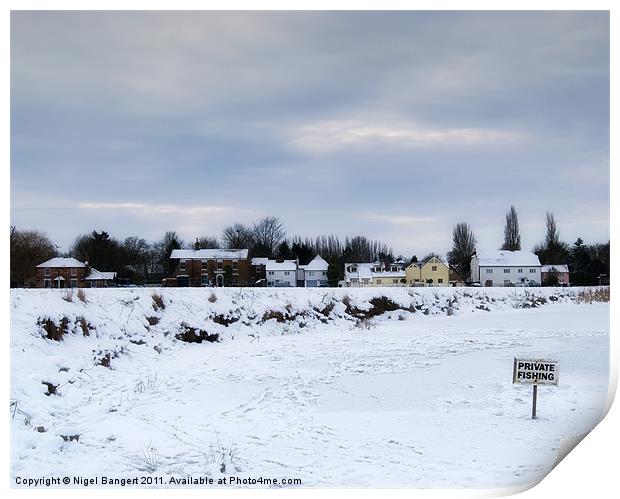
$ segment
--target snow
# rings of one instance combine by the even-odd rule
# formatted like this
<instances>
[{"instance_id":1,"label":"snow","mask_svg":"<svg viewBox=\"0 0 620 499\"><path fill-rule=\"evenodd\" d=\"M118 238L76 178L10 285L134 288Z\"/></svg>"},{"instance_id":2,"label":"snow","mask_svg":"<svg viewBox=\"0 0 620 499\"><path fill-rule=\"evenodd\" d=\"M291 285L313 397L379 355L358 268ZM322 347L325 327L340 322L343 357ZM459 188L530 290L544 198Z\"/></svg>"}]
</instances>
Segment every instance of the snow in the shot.
<instances>
[{"instance_id":1,"label":"snow","mask_svg":"<svg viewBox=\"0 0 620 499\"><path fill-rule=\"evenodd\" d=\"M314 259L310 261L307 265L300 265L299 267L307 271L327 271L329 266L329 265L320 255L316 255Z\"/></svg>"},{"instance_id":2,"label":"snow","mask_svg":"<svg viewBox=\"0 0 620 499\"><path fill-rule=\"evenodd\" d=\"M171 251L171 258L174 259L248 259L248 249L202 249L196 250L180 249L176 249Z\"/></svg>"},{"instance_id":3,"label":"snow","mask_svg":"<svg viewBox=\"0 0 620 499\"><path fill-rule=\"evenodd\" d=\"M11 290L11 389L12 477L48 477L61 475L123 477L160 475L164 479L209 476L300 478L302 487L511 487L539 481L553 466L562 440L584 434L600 421L607 397L609 350L609 303L576 304L578 289L425 288L289 289L249 288L148 288L140 289L86 289L86 301L65 301L66 290ZM512 385L512 359L516 356L560 360L560 386L538 388L538 420L530 420L531 387ZM371 310L371 298L383 295L411 311L395 310L361 323L345 313L346 302L359 310ZM220 343L184 343L174 338L182 324L220 334ZM38 321L46 317L59 324L68 317L68 332L60 342L44 339ZM155 455L156 467L152 474L145 470L144 458ZM154 310L152 293L160 293L166 308ZM47 395L42 380L59 386L57 395ZM240 319L227 327L214 321L217 316ZM111 353L110 368L95 364L107 351ZM283 323L267 315L272 310L291 316ZM90 324L89 335L84 337L78 321L81 316ZM65 441L61 436L81 435L77 441ZM318 312L333 304L330 313Z\"/></svg>"},{"instance_id":4,"label":"snow","mask_svg":"<svg viewBox=\"0 0 620 499\"><path fill-rule=\"evenodd\" d=\"M96 269L92 268L90 273L86 278L85 276L85 280L111 280L115 279L116 275L116 272L103 272L99 271Z\"/></svg>"},{"instance_id":5,"label":"snow","mask_svg":"<svg viewBox=\"0 0 620 499\"><path fill-rule=\"evenodd\" d=\"M528 251L506 251L500 250L493 252L481 253L476 256L481 267L498 266L508 267L509 266L540 266L540 262L537 255Z\"/></svg>"},{"instance_id":6,"label":"snow","mask_svg":"<svg viewBox=\"0 0 620 499\"><path fill-rule=\"evenodd\" d=\"M541 272L548 273L550 272L567 273L569 272L568 266L564 264L560 265L559 265L553 264L555 265L543 265L541 268Z\"/></svg>"},{"instance_id":7,"label":"snow","mask_svg":"<svg viewBox=\"0 0 620 499\"><path fill-rule=\"evenodd\" d=\"M51 259L36 266L38 268L82 268L86 266L86 264L77 260L77 259L69 257L56 257Z\"/></svg>"},{"instance_id":8,"label":"snow","mask_svg":"<svg viewBox=\"0 0 620 499\"><path fill-rule=\"evenodd\" d=\"M286 260L279 262L275 260L267 260L266 265L266 271L297 271L297 265L296 260Z\"/></svg>"}]
</instances>

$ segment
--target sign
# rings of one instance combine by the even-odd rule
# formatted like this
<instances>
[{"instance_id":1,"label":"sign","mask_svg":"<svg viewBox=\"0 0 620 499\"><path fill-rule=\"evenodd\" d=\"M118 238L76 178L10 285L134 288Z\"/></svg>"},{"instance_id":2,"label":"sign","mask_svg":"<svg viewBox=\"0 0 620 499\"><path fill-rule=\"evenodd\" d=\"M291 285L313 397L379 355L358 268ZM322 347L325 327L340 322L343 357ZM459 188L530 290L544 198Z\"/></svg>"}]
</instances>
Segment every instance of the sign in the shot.
<instances>
[{"instance_id":1,"label":"sign","mask_svg":"<svg viewBox=\"0 0 620 499\"><path fill-rule=\"evenodd\" d=\"M515 358L513 370L513 383L540 385L558 385L559 375L559 362L556 360L532 359L519 359Z\"/></svg>"},{"instance_id":2,"label":"sign","mask_svg":"<svg viewBox=\"0 0 620 499\"><path fill-rule=\"evenodd\" d=\"M529 384L533 385L532 397L532 419L536 419L538 385L558 385L559 379L559 361L555 360L535 359L520 359L514 358L513 371L513 384Z\"/></svg>"}]
</instances>

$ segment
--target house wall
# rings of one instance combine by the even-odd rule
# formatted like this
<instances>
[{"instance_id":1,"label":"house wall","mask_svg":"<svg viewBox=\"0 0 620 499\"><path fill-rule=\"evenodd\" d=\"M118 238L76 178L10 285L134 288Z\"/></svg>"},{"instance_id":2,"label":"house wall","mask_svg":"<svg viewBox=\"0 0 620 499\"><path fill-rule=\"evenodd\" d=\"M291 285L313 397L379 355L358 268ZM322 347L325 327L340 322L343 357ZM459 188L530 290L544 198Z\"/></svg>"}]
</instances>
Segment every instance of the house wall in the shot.
<instances>
[{"instance_id":1,"label":"house wall","mask_svg":"<svg viewBox=\"0 0 620 499\"><path fill-rule=\"evenodd\" d=\"M267 286L274 286L277 284L285 284L291 287L296 287L297 282L296 280L297 274L296 270L284 271L286 270L267 270L266 272Z\"/></svg>"},{"instance_id":2,"label":"house wall","mask_svg":"<svg viewBox=\"0 0 620 499\"><path fill-rule=\"evenodd\" d=\"M421 278L420 267L416 265L411 264L405 269L407 284L411 285L419 283Z\"/></svg>"},{"instance_id":3,"label":"house wall","mask_svg":"<svg viewBox=\"0 0 620 499\"><path fill-rule=\"evenodd\" d=\"M189 287L198 287L208 281L210 285L215 286L218 273L226 277L225 267L228 266L232 268L231 281L231 286L248 286L250 281L250 263L248 259L241 259L237 260L229 259L223 259L219 260L213 259L185 259L185 271L181 267L181 260L178 261L173 272L173 277L177 278L177 286L182 282L184 276L187 276ZM218 262L222 263L222 270L218 270ZM234 262L237 261L237 269L234 269ZM205 261L206 267L202 268Z\"/></svg>"},{"instance_id":4,"label":"house wall","mask_svg":"<svg viewBox=\"0 0 620 499\"><path fill-rule=\"evenodd\" d=\"M36 288L45 288L45 279L50 279L51 285L52 288L57 287L57 282L53 279L59 276L63 276L65 280L61 285L62 288L67 288L71 287L71 279L77 279L77 287L81 288L90 286L88 281L83 281L89 271L86 267L48 267L46 268L36 268ZM76 275L72 276L72 270L76 270ZM46 270L49 270L49 276L44 274Z\"/></svg>"},{"instance_id":5,"label":"house wall","mask_svg":"<svg viewBox=\"0 0 620 499\"><path fill-rule=\"evenodd\" d=\"M559 272L557 273L558 283L564 285L569 285L569 273L567 272ZM541 272L541 277L542 281L541 282L543 283L547 282L547 279L550 273L546 272Z\"/></svg>"},{"instance_id":6,"label":"house wall","mask_svg":"<svg viewBox=\"0 0 620 499\"><path fill-rule=\"evenodd\" d=\"M304 287L311 287L326 286L328 283L327 270L304 270Z\"/></svg>"},{"instance_id":7,"label":"house wall","mask_svg":"<svg viewBox=\"0 0 620 499\"><path fill-rule=\"evenodd\" d=\"M516 284L520 282L532 281L540 285L541 281L541 272L540 267L526 266L480 266L480 283L484 286L489 286L498 287L505 286L507 280L511 284Z\"/></svg>"},{"instance_id":8,"label":"house wall","mask_svg":"<svg viewBox=\"0 0 620 499\"><path fill-rule=\"evenodd\" d=\"M449 286L449 267L437 259L433 258L423 265L421 269L421 282L425 283L431 278L433 282L429 286L436 287Z\"/></svg>"},{"instance_id":9,"label":"house wall","mask_svg":"<svg viewBox=\"0 0 620 499\"><path fill-rule=\"evenodd\" d=\"M401 279L406 276L399 277L387 276L382 276L379 274L373 275L372 282L372 286L377 287L398 287L407 286L407 283L402 283Z\"/></svg>"}]
</instances>

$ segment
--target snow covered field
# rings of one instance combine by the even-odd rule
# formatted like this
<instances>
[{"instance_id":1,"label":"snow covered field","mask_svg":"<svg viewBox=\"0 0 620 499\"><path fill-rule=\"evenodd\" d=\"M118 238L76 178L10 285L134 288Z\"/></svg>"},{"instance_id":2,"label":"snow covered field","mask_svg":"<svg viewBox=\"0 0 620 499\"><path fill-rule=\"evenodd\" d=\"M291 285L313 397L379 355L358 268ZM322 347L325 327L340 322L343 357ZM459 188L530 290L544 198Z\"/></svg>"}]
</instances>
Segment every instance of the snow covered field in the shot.
<instances>
[{"instance_id":1,"label":"snow covered field","mask_svg":"<svg viewBox=\"0 0 620 499\"><path fill-rule=\"evenodd\" d=\"M12 479L55 477L158 477L152 486L168 488L170 479L187 477L296 479L295 487L507 487L539 481L554 464L561 441L589 431L601 418L607 394L609 355L609 303L576 304L577 289L350 289L346 290L292 289L159 289L165 309L152 300L153 289L86 290L86 301L64 301L64 290L16 290L11 292L11 321ZM560 360L560 386L539 388L538 420L530 420L531 387L511 385L513 356L550 357ZM188 343L175 337L191 338L195 328L219 342ZM369 301L381 295L403 308L378 314L387 304ZM65 333L56 341L43 337L64 322Z\"/></svg>"}]
</instances>

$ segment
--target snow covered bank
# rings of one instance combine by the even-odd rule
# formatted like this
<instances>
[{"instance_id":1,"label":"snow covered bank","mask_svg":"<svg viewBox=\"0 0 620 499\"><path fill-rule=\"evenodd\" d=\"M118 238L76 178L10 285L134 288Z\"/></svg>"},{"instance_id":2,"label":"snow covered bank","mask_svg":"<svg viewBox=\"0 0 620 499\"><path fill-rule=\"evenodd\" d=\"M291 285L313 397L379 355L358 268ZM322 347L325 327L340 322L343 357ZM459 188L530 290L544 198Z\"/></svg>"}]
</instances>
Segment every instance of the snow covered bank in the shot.
<instances>
[{"instance_id":1,"label":"snow covered bank","mask_svg":"<svg viewBox=\"0 0 620 499\"><path fill-rule=\"evenodd\" d=\"M126 476L218 476L299 478L304 486L456 486L499 487L527 483L541 478L554 462L560 440L589 430L601 417L608 385L608 303L578 304L580 289L316 289L166 289L85 290L85 303L74 294L71 302L62 290L16 290L11 292L12 404L12 477L32 477L68 475L121 477ZM529 388L511 386L511 360L514 355L551 356L561 359L561 386L540 391L539 420L529 421ZM203 337L200 346L185 341Z\"/></svg>"}]
</instances>

